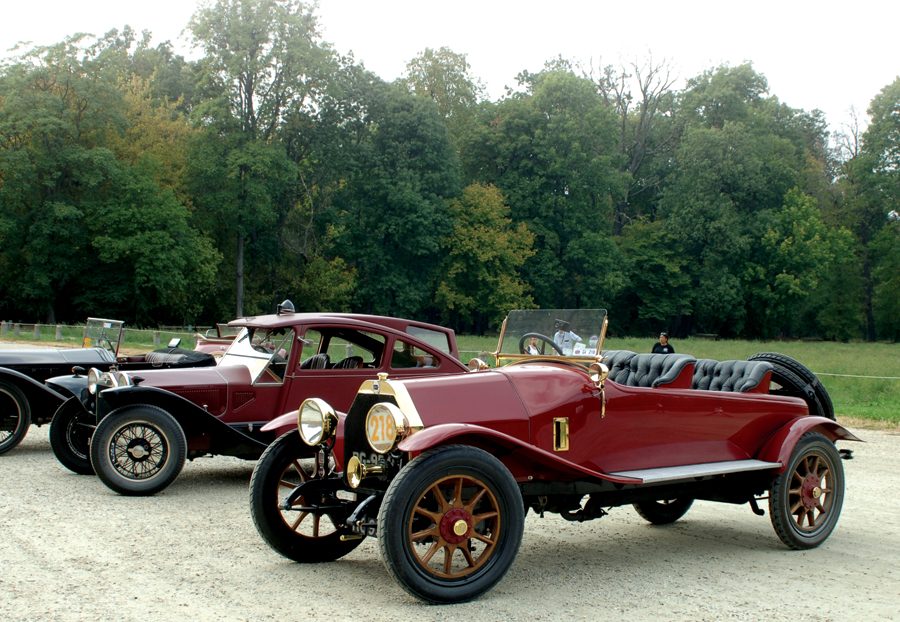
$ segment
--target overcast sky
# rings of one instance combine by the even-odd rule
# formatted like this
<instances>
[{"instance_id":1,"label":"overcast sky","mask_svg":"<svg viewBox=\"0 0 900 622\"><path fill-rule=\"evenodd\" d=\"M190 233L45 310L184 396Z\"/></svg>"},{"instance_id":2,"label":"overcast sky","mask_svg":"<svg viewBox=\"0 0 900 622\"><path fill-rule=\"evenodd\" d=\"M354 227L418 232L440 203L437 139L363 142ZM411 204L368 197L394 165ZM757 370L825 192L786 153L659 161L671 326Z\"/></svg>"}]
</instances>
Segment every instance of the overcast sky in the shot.
<instances>
[{"instance_id":1,"label":"overcast sky","mask_svg":"<svg viewBox=\"0 0 900 622\"><path fill-rule=\"evenodd\" d=\"M499 99L521 70L539 71L546 60L558 57L599 65L665 60L682 81L721 64L735 65L748 61L769 80L770 93L794 108L823 110L833 130L848 123L853 106L864 124L869 101L900 75L900 3L895 0L816 1L650 0L617 3L594 0L455 0L440 3L428 0L321 0L318 12L324 39L341 52L353 51L357 60L388 81L401 76L407 62L426 48L446 47L467 55L473 75L485 82L491 99ZM188 40L182 31L201 0L30 0L6 1L0 14L0 50L5 51L23 39L38 44L54 43L75 32L98 34L127 24L138 30L150 30L157 41L170 40L184 53L188 53Z\"/></svg>"}]
</instances>

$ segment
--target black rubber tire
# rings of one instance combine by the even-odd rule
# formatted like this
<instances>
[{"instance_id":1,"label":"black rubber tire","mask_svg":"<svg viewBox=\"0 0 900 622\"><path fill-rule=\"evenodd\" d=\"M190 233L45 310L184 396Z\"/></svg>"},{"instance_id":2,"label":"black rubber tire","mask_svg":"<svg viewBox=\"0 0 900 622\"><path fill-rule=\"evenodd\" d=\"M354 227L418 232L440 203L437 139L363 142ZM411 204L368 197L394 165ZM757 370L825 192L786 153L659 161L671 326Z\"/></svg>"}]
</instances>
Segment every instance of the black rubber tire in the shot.
<instances>
[{"instance_id":1,"label":"black rubber tire","mask_svg":"<svg viewBox=\"0 0 900 622\"><path fill-rule=\"evenodd\" d=\"M379 549L388 571L408 593L429 603L452 603L468 601L486 592L502 579L516 557L524 528L524 507L521 493L512 475L497 458L483 450L468 446L447 446L424 452L406 465L389 485L378 514ZM445 569L448 559L463 562L463 570ZM440 553L424 554L428 559L419 558L428 548ZM453 488L450 501L443 486ZM440 491L443 502L437 501L436 491ZM426 516L425 512L432 512L432 523ZM460 552L464 546L469 551L468 556ZM467 530L459 534L457 528ZM460 499L456 498L457 485Z\"/></svg>"},{"instance_id":2,"label":"black rubber tire","mask_svg":"<svg viewBox=\"0 0 900 622\"><path fill-rule=\"evenodd\" d=\"M799 440L792 453L786 469L773 482L769 495L769 505L771 521L777 535L788 548L798 550L814 548L827 539L837 525L844 499L844 475L841 457L833 442L818 433L808 433ZM803 523L813 523L804 527Z\"/></svg>"},{"instance_id":3,"label":"black rubber tire","mask_svg":"<svg viewBox=\"0 0 900 622\"><path fill-rule=\"evenodd\" d=\"M21 389L14 384L4 380L0 380L0 456L20 444L26 435L31 424L31 416L30 403Z\"/></svg>"},{"instance_id":4,"label":"black rubber tire","mask_svg":"<svg viewBox=\"0 0 900 622\"><path fill-rule=\"evenodd\" d=\"M315 535L321 528L321 519L324 515L295 511L291 513L298 519L292 527L278 505L283 501L280 492L289 493L296 484L311 478L310 471L301 461L312 456L313 450L302 441L296 429L282 435L266 449L255 466L250 483L250 507L253 520L259 533L269 546L288 559L303 563L313 563L334 561L348 554L361 543L363 539L341 540L342 531L336 530L334 518L329 517L332 522L332 529L324 535ZM307 499L300 497L294 505L307 505ZM348 507L355 506L355 502L347 501ZM310 533L309 528L316 528ZM308 531L302 534L301 529Z\"/></svg>"},{"instance_id":5,"label":"black rubber tire","mask_svg":"<svg viewBox=\"0 0 900 622\"><path fill-rule=\"evenodd\" d=\"M783 391L772 391L775 393L792 395L800 397L807 401L811 414L825 417L835 421L834 407L831 398L824 386L814 373L796 359L779 353L769 352L762 352L749 357L749 361L765 361L773 364L773 381L777 383L783 387ZM799 384L791 375L800 379Z\"/></svg>"},{"instance_id":6,"label":"black rubber tire","mask_svg":"<svg viewBox=\"0 0 900 622\"><path fill-rule=\"evenodd\" d=\"M65 467L76 474L87 475L93 475L95 472L90 460L90 442L95 429L95 417L90 413L86 412L77 398L69 398L55 413L49 428L49 438L51 447L58 461Z\"/></svg>"},{"instance_id":7,"label":"black rubber tire","mask_svg":"<svg viewBox=\"0 0 900 622\"><path fill-rule=\"evenodd\" d=\"M682 517L689 510L693 503L694 499L690 498L674 498L676 499L640 501L633 504L633 507L640 516L652 524L657 525L662 525L674 523Z\"/></svg>"},{"instance_id":8,"label":"black rubber tire","mask_svg":"<svg viewBox=\"0 0 900 622\"><path fill-rule=\"evenodd\" d=\"M103 483L119 494L131 496L148 496L163 490L177 478L185 463L187 443L182 428L169 413L153 405L125 406L112 412L99 423L91 439L90 458L94 470Z\"/></svg>"}]
</instances>

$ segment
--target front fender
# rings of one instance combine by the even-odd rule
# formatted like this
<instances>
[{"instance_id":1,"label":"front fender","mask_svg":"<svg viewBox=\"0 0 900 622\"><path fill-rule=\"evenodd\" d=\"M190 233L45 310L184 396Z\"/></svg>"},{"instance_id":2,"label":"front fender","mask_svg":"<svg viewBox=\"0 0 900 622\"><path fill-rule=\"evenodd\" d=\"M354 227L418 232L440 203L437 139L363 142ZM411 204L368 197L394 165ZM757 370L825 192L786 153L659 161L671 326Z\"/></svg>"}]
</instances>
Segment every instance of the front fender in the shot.
<instances>
[{"instance_id":1,"label":"front fender","mask_svg":"<svg viewBox=\"0 0 900 622\"><path fill-rule=\"evenodd\" d=\"M274 436L266 434L264 442L240 431L223 422L214 415L186 399L172 392L155 387L142 387L134 386L106 389L100 393L100 401L104 402L103 415L129 406L150 405L160 408L174 417L182 428L188 441L189 451L199 454L208 453L215 455L230 455L250 459L257 459L265 449L269 441L274 440ZM102 416L98 414L98 423Z\"/></svg>"},{"instance_id":2,"label":"front fender","mask_svg":"<svg viewBox=\"0 0 900 622\"><path fill-rule=\"evenodd\" d=\"M797 419L779 429L776 433L763 447L757 456L759 460L770 462L779 462L782 466L779 472L783 472L786 468L791 455L797 443L803 435L809 432L819 432L834 442L839 440L864 442L841 425L830 419L818 416L805 416Z\"/></svg>"},{"instance_id":3,"label":"front fender","mask_svg":"<svg viewBox=\"0 0 900 622\"><path fill-rule=\"evenodd\" d=\"M45 385L67 397L71 396L77 398L87 410L92 410L93 397L88 390L88 385L87 376L83 375L67 375L50 378L45 381Z\"/></svg>"},{"instance_id":4,"label":"front fender","mask_svg":"<svg viewBox=\"0 0 900 622\"><path fill-rule=\"evenodd\" d=\"M629 477L622 477L588 469L514 437L492 429L472 424L452 423L429 427L414 434L401 441L398 446L398 450L415 455L434 447L451 443L458 443L476 446L499 455L518 481L530 480L538 470L541 478L581 479L586 477L595 478L620 484L640 484L642 480Z\"/></svg>"},{"instance_id":5,"label":"front fender","mask_svg":"<svg viewBox=\"0 0 900 622\"><path fill-rule=\"evenodd\" d=\"M260 430L264 432L274 432L276 437L280 437L283 433L297 428L297 422L298 410L294 410L279 416L265 424Z\"/></svg>"},{"instance_id":6,"label":"front fender","mask_svg":"<svg viewBox=\"0 0 900 622\"><path fill-rule=\"evenodd\" d=\"M40 425L50 421L55 410L67 399L68 395L63 394L16 370L5 368L0 368L0 377L14 385L23 392L30 405L31 417L34 424Z\"/></svg>"}]
</instances>

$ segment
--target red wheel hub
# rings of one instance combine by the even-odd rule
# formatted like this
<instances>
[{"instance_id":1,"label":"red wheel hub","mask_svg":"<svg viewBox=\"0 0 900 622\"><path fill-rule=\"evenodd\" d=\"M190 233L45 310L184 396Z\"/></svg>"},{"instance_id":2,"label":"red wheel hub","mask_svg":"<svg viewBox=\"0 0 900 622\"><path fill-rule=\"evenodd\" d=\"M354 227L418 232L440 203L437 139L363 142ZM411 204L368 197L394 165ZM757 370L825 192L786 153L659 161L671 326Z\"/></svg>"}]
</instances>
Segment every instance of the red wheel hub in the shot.
<instances>
[{"instance_id":1,"label":"red wheel hub","mask_svg":"<svg viewBox=\"0 0 900 622\"><path fill-rule=\"evenodd\" d=\"M441 536L444 540L450 544L458 544L467 540L471 527L472 516L468 512L460 508L456 508L445 513L441 519L439 528Z\"/></svg>"},{"instance_id":2,"label":"red wheel hub","mask_svg":"<svg viewBox=\"0 0 900 622\"><path fill-rule=\"evenodd\" d=\"M813 474L808 474L803 482L801 492L801 500L805 508L811 509L816 507L822 494L821 483L821 479L817 476Z\"/></svg>"}]
</instances>

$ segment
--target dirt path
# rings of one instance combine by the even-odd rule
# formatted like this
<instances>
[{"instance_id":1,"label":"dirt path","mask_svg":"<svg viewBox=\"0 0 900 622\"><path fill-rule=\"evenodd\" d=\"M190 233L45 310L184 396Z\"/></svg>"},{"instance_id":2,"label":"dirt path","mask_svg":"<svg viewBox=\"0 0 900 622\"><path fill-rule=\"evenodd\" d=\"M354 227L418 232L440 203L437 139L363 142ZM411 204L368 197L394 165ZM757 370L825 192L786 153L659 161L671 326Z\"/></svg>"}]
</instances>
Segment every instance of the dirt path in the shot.
<instances>
[{"instance_id":1,"label":"dirt path","mask_svg":"<svg viewBox=\"0 0 900 622\"><path fill-rule=\"evenodd\" d=\"M405 594L386 574L373 541L367 541L343 561L306 567L280 558L260 540L249 516L247 485L254 464L223 457L190 462L171 488L152 498L126 498L114 494L93 477L73 475L57 463L50 449L45 428L32 428L21 446L0 458L0 620L198 620L360 620L364 621L493 620L787 620L887 620L900 618L900 504L896 492L900 483L900 434L868 430L859 433L868 443L854 445L856 459L845 463L848 486L844 511L836 533L820 548L803 552L788 551L777 539L767 517L755 517L748 508L698 502L681 522L665 528L647 526L630 508L618 508L602 520L580 524L528 514L523 545L510 572L496 588L477 601L450 607L425 606Z\"/></svg>"}]
</instances>

